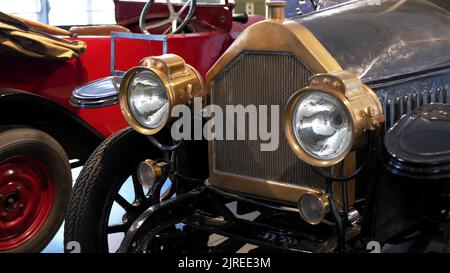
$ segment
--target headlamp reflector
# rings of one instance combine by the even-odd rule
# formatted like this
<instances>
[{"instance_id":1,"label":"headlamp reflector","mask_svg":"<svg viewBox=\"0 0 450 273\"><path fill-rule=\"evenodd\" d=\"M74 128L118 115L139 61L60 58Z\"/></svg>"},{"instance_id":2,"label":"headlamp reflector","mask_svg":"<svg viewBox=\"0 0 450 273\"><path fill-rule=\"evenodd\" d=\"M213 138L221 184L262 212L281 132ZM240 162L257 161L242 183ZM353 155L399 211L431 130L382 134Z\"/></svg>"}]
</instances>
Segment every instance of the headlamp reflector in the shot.
<instances>
[{"instance_id":1,"label":"headlamp reflector","mask_svg":"<svg viewBox=\"0 0 450 273\"><path fill-rule=\"evenodd\" d=\"M167 121L169 114L169 101L168 92L161 80L152 70L145 70L135 74L132 78L128 87L128 98L130 111L135 119L143 126L150 129L155 129L164 125Z\"/></svg>"},{"instance_id":2,"label":"headlamp reflector","mask_svg":"<svg viewBox=\"0 0 450 273\"><path fill-rule=\"evenodd\" d=\"M312 225L316 225L322 222L326 214L329 210L329 202L327 196L320 196L313 194L308 193L301 196L298 203L298 208L301 216L303 220Z\"/></svg>"},{"instance_id":3,"label":"headlamp reflector","mask_svg":"<svg viewBox=\"0 0 450 273\"><path fill-rule=\"evenodd\" d=\"M294 109L292 118L294 134L301 147L311 156L320 160L333 160L349 150L352 143L352 127L351 118L345 109L345 106L335 97L327 93L318 91L313 91L305 94L299 99Z\"/></svg>"}]
</instances>

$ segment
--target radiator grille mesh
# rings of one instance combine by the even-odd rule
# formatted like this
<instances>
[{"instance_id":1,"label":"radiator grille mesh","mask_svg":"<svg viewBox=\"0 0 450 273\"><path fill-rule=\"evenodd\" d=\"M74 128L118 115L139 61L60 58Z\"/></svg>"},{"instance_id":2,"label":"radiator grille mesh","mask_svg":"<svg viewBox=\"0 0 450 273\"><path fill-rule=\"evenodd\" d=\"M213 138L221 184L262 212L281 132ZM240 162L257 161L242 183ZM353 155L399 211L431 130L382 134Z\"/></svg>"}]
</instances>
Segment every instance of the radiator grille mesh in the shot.
<instances>
[{"instance_id":1,"label":"radiator grille mesh","mask_svg":"<svg viewBox=\"0 0 450 273\"><path fill-rule=\"evenodd\" d=\"M280 113L279 148L271 152L260 151L260 144L266 142L258 140L225 141L215 140L212 145L214 170L248 177L264 179L308 187L323 188L323 183L318 175L312 171L310 167L298 159L289 146L283 132L281 119L284 108L290 96L298 90L306 86L309 78L314 74L303 63L294 56L288 53L258 52L243 52L219 74L212 83L211 103L222 106L240 104L245 107L249 105L279 105ZM248 118L246 124L248 129Z\"/></svg>"}]
</instances>

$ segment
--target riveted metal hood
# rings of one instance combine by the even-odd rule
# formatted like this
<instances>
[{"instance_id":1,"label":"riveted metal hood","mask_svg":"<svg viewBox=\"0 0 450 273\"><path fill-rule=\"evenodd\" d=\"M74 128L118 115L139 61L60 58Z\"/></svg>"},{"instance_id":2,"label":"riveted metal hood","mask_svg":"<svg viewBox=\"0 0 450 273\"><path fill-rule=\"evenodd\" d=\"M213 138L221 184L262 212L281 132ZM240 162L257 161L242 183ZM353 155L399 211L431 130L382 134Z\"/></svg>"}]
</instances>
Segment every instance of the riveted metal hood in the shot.
<instances>
[{"instance_id":1,"label":"riveted metal hood","mask_svg":"<svg viewBox=\"0 0 450 273\"><path fill-rule=\"evenodd\" d=\"M366 82L377 82L404 75L425 71L438 69L450 66L450 0L362 0L348 3L307 15L290 19L304 25L323 45L343 68L358 74Z\"/></svg>"}]
</instances>

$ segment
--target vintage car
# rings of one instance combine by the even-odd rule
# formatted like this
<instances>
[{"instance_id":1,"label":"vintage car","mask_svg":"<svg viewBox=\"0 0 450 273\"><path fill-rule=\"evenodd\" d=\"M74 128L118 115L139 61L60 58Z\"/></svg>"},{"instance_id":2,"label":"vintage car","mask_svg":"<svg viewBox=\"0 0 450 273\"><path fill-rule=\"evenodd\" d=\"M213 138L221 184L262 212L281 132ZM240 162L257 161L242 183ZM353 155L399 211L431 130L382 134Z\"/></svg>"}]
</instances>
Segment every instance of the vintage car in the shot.
<instances>
[{"instance_id":1,"label":"vintage car","mask_svg":"<svg viewBox=\"0 0 450 273\"><path fill-rule=\"evenodd\" d=\"M449 89L450 77L450 2L443 0L374 1L354 1L287 20L284 16L285 1L268 2L267 19L246 29L212 67L204 78L180 56L169 54L147 58L124 75L119 94L121 110L130 127L110 137L97 148L85 165L75 185L65 223L65 243L78 243L82 252L102 252L111 250L110 237L120 238L119 252L231 253L251 243L253 252L277 251L300 252L354 252L377 251L409 240L414 246L407 251L429 251L432 244L438 251L447 251L449 237L450 187L450 122ZM123 209L119 221L111 221L111 213L117 205ZM132 184L133 198L125 198L122 189L126 183ZM230 106L241 109L224 118ZM439 234L444 234L440 244L433 244ZM221 236L222 241L212 240L212 236ZM272 131L273 139L266 137Z\"/></svg>"},{"instance_id":2,"label":"vintage car","mask_svg":"<svg viewBox=\"0 0 450 273\"><path fill-rule=\"evenodd\" d=\"M105 138L127 126L119 108L117 94L120 83L119 75L133 66L146 56L174 53L184 57L203 76L247 25L261 19L232 13L234 5L227 2L211 4L206 1L190 1L178 4L114 0L117 25L64 27L60 29L1 14L0 76L0 252L39 252L52 238L62 223L72 185L71 168L82 166L93 151ZM57 50L55 54L48 53L55 44L74 45L75 41L88 45L85 53L66 55ZM97 88L93 94L84 84L93 81ZM77 37L60 37L74 42L68 42L56 37L49 37L47 33Z\"/></svg>"}]
</instances>

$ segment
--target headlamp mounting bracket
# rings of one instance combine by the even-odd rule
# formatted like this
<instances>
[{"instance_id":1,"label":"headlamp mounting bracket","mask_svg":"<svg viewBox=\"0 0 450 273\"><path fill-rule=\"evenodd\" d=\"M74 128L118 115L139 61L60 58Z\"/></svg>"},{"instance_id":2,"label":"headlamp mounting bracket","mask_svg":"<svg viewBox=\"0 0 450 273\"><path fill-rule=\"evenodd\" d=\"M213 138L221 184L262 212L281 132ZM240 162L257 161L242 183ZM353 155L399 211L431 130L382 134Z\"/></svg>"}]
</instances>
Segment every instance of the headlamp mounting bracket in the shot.
<instances>
[{"instance_id":1,"label":"headlamp mounting bracket","mask_svg":"<svg viewBox=\"0 0 450 273\"><path fill-rule=\"evenodd\" d=\"M368 130L373 131L377 129L384 121L384 116L382 110L381 104L375 93L366 85L362 82L358 76L353 73L346 71L340 71L338 72L323 74L317 74L310 79L310 88L323 89L327 89L343 95L348 101L348 105L353 115L353 121L357 131L364 131Z\"/></svg>"},{"instance_id":2,"label":"headlamp mounting bracket","mask_svg":"<svg viewBox=\"0 0 450 273\"><path fill-rule=\"evenodd\" d=\"M161 72L167 79L174 93L176 100L176 104L187 103L195 97L202 97L204 94L204 87L203 80L199 73L191 66L187 64L182 57L174 54L164 54L166 55L148 57L144 58L140 63L141 66Z\"/></svg>"}]
</instances>

